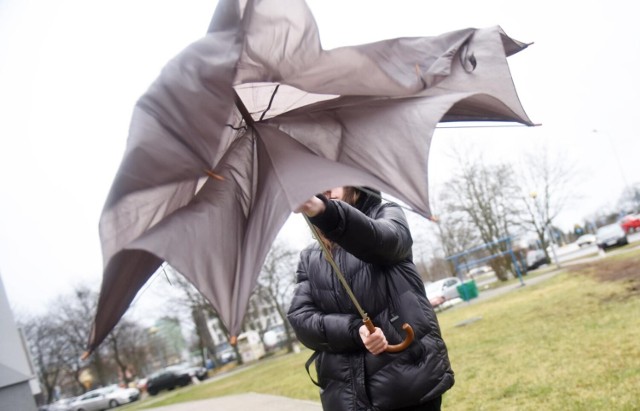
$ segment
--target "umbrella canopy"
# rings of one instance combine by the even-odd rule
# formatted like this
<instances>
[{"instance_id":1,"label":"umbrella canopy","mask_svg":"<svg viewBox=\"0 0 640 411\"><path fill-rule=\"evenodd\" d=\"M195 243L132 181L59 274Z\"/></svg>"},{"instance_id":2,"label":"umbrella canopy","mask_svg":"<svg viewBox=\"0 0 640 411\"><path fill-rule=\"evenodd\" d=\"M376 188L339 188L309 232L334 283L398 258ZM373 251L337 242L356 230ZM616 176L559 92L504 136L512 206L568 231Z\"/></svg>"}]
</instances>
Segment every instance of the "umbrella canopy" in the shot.
<instances>
[{"instance_id":1,"label":"umbrella canopy","mask_svg":"<svg viewBox=\"0 0 640 411\"><path fill-rule=\"evenodd\" d=\"M104 276L89 350L94 350L116 324L142 286L165 260L191 281L211 303L232 336L239 333L250 295L270 246L291 211L315 193L339 185L367 185L401 199L425 217L430 217L427 180L429 146L435 127L440 121L511 121L532 125L518 100L505 58L527 46L510 38L498 27L460 30L433 37L403 38L323 51L314 19L304 1L258 0L252 1L220 0L207 35L191 45L171 61L135 106L126 150L99 222L104 260Z\"/></svg>"}]
</instances>

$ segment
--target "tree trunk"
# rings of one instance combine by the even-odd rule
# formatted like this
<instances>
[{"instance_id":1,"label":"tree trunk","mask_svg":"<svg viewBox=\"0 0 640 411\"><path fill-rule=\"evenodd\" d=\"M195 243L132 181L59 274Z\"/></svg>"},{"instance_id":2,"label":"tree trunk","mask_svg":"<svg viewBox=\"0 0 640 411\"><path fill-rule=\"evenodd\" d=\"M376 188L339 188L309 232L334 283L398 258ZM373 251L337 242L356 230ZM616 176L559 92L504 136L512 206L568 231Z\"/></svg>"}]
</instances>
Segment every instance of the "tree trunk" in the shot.
<instances>
[{"instance_id":1,"label":"tree trunk","mask_svg":"<svg viewBox=\"0 0 640 411\"><path fill-rule=\"evenodd\" d=\"M215 357L216 349L213 339L209 330L204 312L202 308L198 306L194 306L192 309L192 315L200 341L201 349L206 348L209 354L209 359L213 360L214 367L219 366ZM207 367L206 366L206 360L207 359L203 358L203 366Z\"/></svg>"},{"instance_id":2,"label":"tree trunk","mask_svg":"<svg viewBox=\"0 0 640 411\"><path fill-rule=\"evenodd\" d=\"M127 374L127 364L124 363L120 357L117 340L115 338L111 338L111 343L113 350L114 359L122 375L123 382L127 387L130 381Z\"/></svg>"},{"instance_id":3,"label":"tree trunk","mask_svg":"<svg viewBox=\"0 0 640 411\"><path fill-rule=\"evenodd\" d=\"M101 386L107 386L107 381L105 375L105 367L100 354L99 350L94 351L94 367L96 371L97 382Z\"/></svg>"}]
</instances>

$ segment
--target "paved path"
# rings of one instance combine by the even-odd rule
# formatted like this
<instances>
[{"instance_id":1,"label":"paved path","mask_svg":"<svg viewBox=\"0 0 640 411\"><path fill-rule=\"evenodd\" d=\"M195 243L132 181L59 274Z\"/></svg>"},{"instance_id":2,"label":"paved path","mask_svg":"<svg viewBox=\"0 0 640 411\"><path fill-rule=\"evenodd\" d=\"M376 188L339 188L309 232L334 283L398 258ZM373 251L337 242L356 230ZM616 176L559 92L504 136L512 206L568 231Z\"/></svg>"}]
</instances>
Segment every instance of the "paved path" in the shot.
<instances>
[{"instance_id":1,"label":"paved path","mask_svg":"<svg viewBox=\"0 0 640 411\"><path fill-rule=\"evenodd\" d=\"M322 411L321 404L317 402L300 400L271 395L252 393L233 395L203 400L186 402L154 408L153 411Z\"/></svg>"},{"instance_id":2,"label":"paved path","mask_svg":"<svg viewBox=\"0 0 640 411\"><path fill-rule=\"evenodd\" d=\"M535 276L530 275L523 277L522 282L518 281L511 284L487 290L479 290L478 294L478 298L470 300L468 303L475 303L487 300L514 291L523 287L524 286L534 285L550 278L561 272L563 269L554 269L546 273Z\"/></svg>"},{"instance_id":3,"label":"paved path","mask_svg":"<svg viewBox=\"0 0 640 411\"><path fill-rule=\"evenodd\" d=\"M512 283L508 285L503 285L499 287L491 289L483 289L482 285L478 286L478 297L465 302L460 299L456 299L446 302L443 306L436 308L436 313L457 309L491 299L522 288L528 286L534 285L553 277L564 270L555 268L550 271L540 275L523 277L522 282L518 281Z\"/></svg>"}]
</instances>

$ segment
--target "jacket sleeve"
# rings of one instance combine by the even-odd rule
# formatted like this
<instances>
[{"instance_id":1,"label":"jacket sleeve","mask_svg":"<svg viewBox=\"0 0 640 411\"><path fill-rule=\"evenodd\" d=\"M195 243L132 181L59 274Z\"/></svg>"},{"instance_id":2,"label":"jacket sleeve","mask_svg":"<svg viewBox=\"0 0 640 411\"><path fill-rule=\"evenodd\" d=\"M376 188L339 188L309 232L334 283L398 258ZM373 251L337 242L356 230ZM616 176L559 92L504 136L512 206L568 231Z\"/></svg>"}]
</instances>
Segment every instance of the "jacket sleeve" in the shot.
<instances>
[{"instance_id":1,"label":"jacket sleeve","mask_svg":"<svg viewBox=\"0 0 640 411\"><path fill-rule=\"evenodd\" d=\"M411 256L411 248L413 243L409 228L403 211L397 204L389 203L382 205L375 213L373 217L369 217L355 208L344 202L332 200L325 203L327 209L323 214L309 219L313 224L320 228L328 239L336 243L353 255L365 262L388 265L399 262Z\"/></svg>"},{"instance_id":2,"label":"jacket sleeve","mask_svg":"<svg viewBox=\"0 0 640 411\"><path fill-rule=\"evenodd\" d=\"M319 351L340 352L362 350L364 346L358 332L363 320L354 314L332 313L325 313L319 309L314 302L311 292L311 285L308 279L306 270L307 264L307 259L303 257L300 261L297 273L298 282L287 317L301 343L311 349Z\"/></svg>"}]
</instances>

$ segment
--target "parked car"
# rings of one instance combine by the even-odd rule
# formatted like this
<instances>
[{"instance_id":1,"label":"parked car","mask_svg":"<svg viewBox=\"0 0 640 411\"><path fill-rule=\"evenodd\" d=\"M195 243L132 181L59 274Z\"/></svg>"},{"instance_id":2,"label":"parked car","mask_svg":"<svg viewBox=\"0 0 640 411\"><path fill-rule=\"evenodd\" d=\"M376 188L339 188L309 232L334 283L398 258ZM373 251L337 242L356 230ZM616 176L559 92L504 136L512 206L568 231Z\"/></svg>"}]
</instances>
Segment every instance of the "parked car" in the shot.
<instances>
[{"instance_id":1,"label":"parked car","mask_svg":"<svg viewBox=\"0 0 640 411\"><path fill-rule=\"evenodd\" d=\"M593 244L596 244L597 240L595 234L585 234L581 236L576 240L576 243L580 248L589 246Z\"/></svg>"},{"instance_id":2,"label":"parked car","mask_svg":"<svg viewBox=\"0 0 640 411\"><path fill-rule=\"evenodd\" d=\"M216 348L217 358L221 365L224 365L230 362L237 360L237 356L235 350L229 343L225 342L220 344Z\"/></svg>"},{"instance_id":3,"label":"parked car","mask_svg":"<svg viewBox=\"0 0 640 411\"><path fill-rule=\"evenodd\" d=\"M459 298L457 287L462 284L461 280L455 277L449 277L426 284L425 285L425 290L428 298L432 306L436 307L451 299Z\"/></svg>"},{"instance_id":4,"label":"parked car","mask_svg":"<svg viewBox=\"0 0 640 411\"><path fill-rule=\"evenodd\" d=\"M113 399L108 398L106 394L101 389L97 389L88 392L78 397L69 404L69 410L74 411L100 411L109 409L117 406L117 401Z\"/></svg>"},{"instance_id":5,"label":"parked car","mask_svg":"<svg viewBox=\"0 0 640 411\"><path fill-rule=\"evenodd\" d=\"M615 223L599 227L596 233L598 247L605 250L612 247L619 246L628 245L628 239L626 233L620 224Z\"/></svg>"},{"instance_id":6,"label":"parked car","mask_svg":"<svg viewBox=\"0 0 640 411\"><path fill-rule=\"evenodd\" d=\"M146 391L148 379L147 377L142 377L144 378L139 378L136 382L136 387L142 392Z\"/></svg>"},{"instance_id":7,"label":"parked car","mask_svg":"<svg viewBox=\"0 0 640 411\"><path fill-rule=\"evenodd\" d=\"M114 384L110 386L100 389L107 397L110 401L109 400L109 404L111 408L121 405L136 401L140 398L140 390L137 388L124 388Z\"/></svg>"},{"instance_id":8,"label":"parked car","mask_svg":"<svg viewBox=\"0 0 640 411\"><path fill-rule=\"evenodd\" d=\"M265 347L259 334L255 331L247 331L240 334L237 339L238 350L243 362L246 363L259 360L266 355Z\"/></svg>"},{"instance_id":9,"label":"parked car","mask_svg":"<svg viewBox=\"0 0 640 411\"><path fill-rule=\"evenodd\" d=\"M550 264L550 260L544 252L544 251L540 249L534 250L529 250L526 255L527 269L530 270L534 270L545 264Z\"/></svg>"},{"instance_id":10,"label":"parked car","mask_svg":"<svg viewBox=\"0 0 640 411\"><path fill-rule=\"evenodd\" d=\"M623 230L628 234L633 231L634 232L640 230L640 214L629 214L621 219L620 223Z\"/></svg>"},{"instance_id":11,"label":"parked car","mask_svg":"<svg viewBox=\"0 0 640 411\"><path fill-rule=\"evenodd\" d=\"M267 350L272 350L277 349L285 344L287 340L287 335L286 330L283 324L279 324L272 327L264 333L263 338L264 345Z\"/></svg>"},{"instance_id":12,"label":"parked car","mask_svg":"<svg viewBox=\"0 0 640 411\"><path fill-rule=\"evenodd\" d=\"M188 373L184 373L171 369L166 369L153 374L148 378L146 386L147 392L152 396L157 394L163 390L172 390L177 387L183 387L189 385L191 382L191 378Z\"/></svg>"},{"instance_id":13,"label":"parked car","mask_svg":"<svg viewBox=\"0 0 640 411\"><path fill-rule=\"evenodd\" d=\"M484 266L475 267L471 268L468 272L468 276L472 278L488 273L494 271L491 267L487 265L482 265Z\"/></svg>"},{"instance_id":14,"label":"parked car","mask_svg":"<svg viewBox=\"0 0 640 411\"><path fill-rule=\"evenodd\" d=\"M185 363L174 365L165 368L165 370L173 370L179 373L186 374L191 378L196 377L199 381L205 380L208 376L208 371L205 367L199 366L195 366Z\"/></svg>"},{"instance_id":15,"label":"parked car","mask_svg":"<svg viewBox=\"0 0 640 411\"><path fill-rule=\"evenodd\" d=\"M71 405L71 403L77 398L75 397L70 397L72 398L67 398L61 399L55 402L50 404L43 409L42 411L68 411L72 410Z\"/></svg>"}]
</instances>

